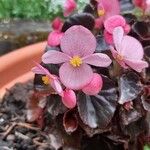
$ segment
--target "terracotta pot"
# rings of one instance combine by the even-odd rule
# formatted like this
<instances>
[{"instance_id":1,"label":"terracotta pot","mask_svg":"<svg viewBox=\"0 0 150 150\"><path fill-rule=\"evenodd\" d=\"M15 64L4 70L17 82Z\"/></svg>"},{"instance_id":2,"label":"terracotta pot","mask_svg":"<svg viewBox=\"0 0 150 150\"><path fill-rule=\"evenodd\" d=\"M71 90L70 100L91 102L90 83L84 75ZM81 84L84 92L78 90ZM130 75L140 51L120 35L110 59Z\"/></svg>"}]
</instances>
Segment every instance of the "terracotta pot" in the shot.
<instances>
[{"instance_id":1,"label":"terracotta pot","mask_svg":"<svg viewBox=\"0 0 150 150\"><path fill-rule=\"evenodd\" d=\"M8 89L18 82L25 82L28 80L33 78L34 76L35 75L31 72L31 68L35 65L33 62L33 61L40 62L41 60L41 56L44 51L46 44L46 42L42 42L40 43L39 43L28 46L22 48L9 53L0 57L0 99L2 98L6 91Z\"/></svg>"}]
</instances>

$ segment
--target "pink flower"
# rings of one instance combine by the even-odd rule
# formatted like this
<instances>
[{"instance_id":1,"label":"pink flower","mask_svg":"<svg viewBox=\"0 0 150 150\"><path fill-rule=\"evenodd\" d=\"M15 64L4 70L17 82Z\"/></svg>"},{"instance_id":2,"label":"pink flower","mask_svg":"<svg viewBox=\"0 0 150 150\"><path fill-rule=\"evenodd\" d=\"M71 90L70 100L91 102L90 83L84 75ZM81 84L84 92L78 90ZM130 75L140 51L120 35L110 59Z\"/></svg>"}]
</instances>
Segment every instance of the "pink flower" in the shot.
<instances>
[{"instance_id":1,"label":"pink flower","mask_svg":"<svg viewBox=\"0 0 150 150\"><path fill-rule=\"evenodd\" d=\"M119 2L118 0L97 0L98 2L97 8L97 12L99 16L100 17L96 19L95 22L95 28L101 28L101 27L103 24L105 20L114 15L118 15L120 13L120 9Z\"/></svg>"},{"instance_id":2,"label":"pink flower","mask_svg":"<svg viewBox=\"0 0 150 150\"><path fill-rule=\"evenodd\" d=\"M47 42L49 46L56 46L60 45L60 41L64 34L63 32L57 31L53 31L49 34L48 39L48 41Z\"/></svg>"},{"instance_id":3,"label":"pink flower","mask_svg":"<svg viewBox=\"0 0 150 150\"><path fill-rule=\"evenodd\" d=\"M103 83L102 77L98 74L96 73L94 73L93 77L90 83L83 88L82 90L85 94L90 95L96 95L101 91Z\"/></svg>"},{"instance_id":4,"label":"pink flower","mask_svg":"<svg viewBox=\"0 0 150 150\"><path fill-rule=\"evenodd\" d=\"M120 27L118 26L122 27L126 35L127 34L128 34L130 30L130 26L126 23L126 21L123 17L119 15L114 15L116 16L113 16L107 19L104 23L105 30L104 31L104 36L107 43L112 44L113 42L113 38L112 33L113 35L113 31L116 27Z\"/></svg>"},{"instance_id":5,"label":"pink flower","mask_svg":"<svg viewBox=\"0 0 150 150\"><path fill-rule=\"evenodd\" d=\"M144 68L148 67L148 63L147 62L142 60L144 54L142 46L139 42L139 41L134 38L130 36L124 35L124 31L123 31L122 27L116 27L113 32L113 36L115 48L111 47L111 51L113 56L116 60L123 68L127 69L129 67L138 72L141 72Z\"/></svg>"},{"instance_id":6,"label":"pink flower","mask_svg":"<svg viewBox=\"0 0 150 150\"><path fill-rule=\"evenodd\" d=\"M150 0L146 0L146 5L145 14L150 15Z\"/></svg>"},{"instance_id":7,"label":"pink flower","mask_svg":"<svg viewBox=\"0 0 150 150\"><path fill-rule=\"evenodd\" d=\"M74 91L69 89L66 89L63 93L62 101L64 105L68 108L74 108L76 105L76 96Z\"/></svg>"},{"instance_id":8,"label":"pink flower","mask_svg":"<svg viewBox=\"0 0 150 150\"><path fill-rule=\"evenodd\" d=\"M68 16L76 9L77 5L75 1L76 0L66 0L64 6L64 16L67 17Z\"/></svg>"},{"instance_id":9,"label":"pink flower","mask_svg":"<svg viewBox=\"0 0 150 150\"><path fill-rule=\"evenodd\" d=\"M138 7L139 7L144 10L146 7L146 0L133 0L133 4Z\"/></svg>"},{"instance_id":10,"label":"pink flower","mask_svg":"<svg viewBox=\"0 0 150 150\"><path fill-rule=\"evenodd\" d=\"M37 74L45 75L47 76L43 76L42 79L45 85L46 83L46 85L50 84L51 86L57 93L58 94L61 96L63 96L63 91L60 83L57 76L56 76L52 74L45 68L39 64L36 63L36 67L32 68L32 72L36 73Z\"/></svg>"},{"instance_id":11,"label":"pink flower","mask_svg":"<svg viewBox=\"0 0 150 150\"><path fill-rule=\"evenodd\" d=\"M97 18L95 20L95 29L100 29L103 25L104 19L101 17Z\"/></svg>"},{"instance_id":12,"label":"pink flower","mask_svg":"<svg viewBox=\"0 0 150 150\"><path fill-rule=\"evenodd\" d=\"M133 0L133 4L138 7L142 9L146 14L150 14L150 0Z\"/></svg>"},{"instance_id":13,"label":"pink flower","mask_svg":"<svg viewBox=\"0 0 150 150\"><path fill-rule=\"evenodd\" d=\"M92 65L100 67L106 67L110 65L111 64L111 60L106 54L98 53L94 53L94 52L96 48L96 40L94 36L88 29L84 27L79 25L75 25L75 26L70 27L65 33L61 41L60 45L62 52L52 50L45 53L42 58L42 61L47 64L59 64L63 63L60 68L59 71L59 76L62 83L69 89L77 90L82 88L87 85L91 81L93 77L93 73L92 68L88 65Z\"/></svg>"},{"instance_id":14,"label":"pink flower","mask_svg":"<svg viewBox=\"0 0 150 150\"><path fill-rule=\"evenodd\" d=\"M49 46L58 46L60 43L60 41L64 33L62 32L61 31L63 23L61 19L58 17L57 18L56 17L52 23L52 28L55 30L51 32L48 37L48 41L47 41Z\"/></svg>"},{"instance_id":15,"label":"pink flower","mask_svg":"<svg viewBox=\"0 0 150 150\"><path fill-rule=\"evenodd\" d=\"M55 30L60 31L62 29L63 23L61 19L62 18L56 17L52 22L52 28Z\"/></svg>"}]
</instances>

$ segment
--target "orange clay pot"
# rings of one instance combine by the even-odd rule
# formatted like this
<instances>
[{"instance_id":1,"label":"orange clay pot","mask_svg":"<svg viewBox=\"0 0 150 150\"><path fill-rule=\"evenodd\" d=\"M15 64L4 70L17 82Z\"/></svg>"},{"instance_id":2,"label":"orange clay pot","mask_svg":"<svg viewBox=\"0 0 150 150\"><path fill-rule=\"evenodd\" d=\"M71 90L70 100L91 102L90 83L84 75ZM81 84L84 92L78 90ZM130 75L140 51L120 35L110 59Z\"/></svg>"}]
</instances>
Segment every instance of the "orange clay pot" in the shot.
<instances>
[{"instance_id":1,"label":"orange clay pot","mask_svg":"<svg viewBox=\"0 0 150 150\"><path fill-rule=\"evenodd\" d=\"M15 83L22 82L22 83L27 81L28 80L33 78L34 76L35 75L31 72L31 68L36 65L32 62L34 61L39 62L41 61L41 56L43 53L46 46L46 42L43 42L39 43L28 46L22 48L9 53L0 57L0 99L2 98L5 93L7 89L11 88Z\"/></svg>"}]
</instances>

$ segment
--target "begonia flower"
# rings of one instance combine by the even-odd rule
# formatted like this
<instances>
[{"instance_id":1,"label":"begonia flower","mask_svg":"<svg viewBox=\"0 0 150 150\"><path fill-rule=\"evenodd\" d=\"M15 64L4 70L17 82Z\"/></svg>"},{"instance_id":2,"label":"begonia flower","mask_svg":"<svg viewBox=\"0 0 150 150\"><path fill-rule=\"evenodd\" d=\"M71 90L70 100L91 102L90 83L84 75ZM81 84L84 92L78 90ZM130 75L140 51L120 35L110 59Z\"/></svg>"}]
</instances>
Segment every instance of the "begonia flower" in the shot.
<instances>
[{"instance_id":1,"label":"begonia flower","mask_svg":"<svg viewBox=\"0 0 150 150\"><path fill-rule=\"evenodd\" d=\"M103 85L103 81L101 76L99 74L95 73L94 73L93 77L90 83L83 88L82 90L85 94L90 95L97 95L101 90Z\"/></svg>"},{"instance_id":2,"label":"begonia flower","mask_svg":"<svg viewBox=\"0 0 150 150\"><path fill-rule=\"evenodd\" d=\"M58 46L60 43L61 38L63 37L64 33L60 31L53 31L49 34L48 38L48 42L47 40L49 46Z\"/></svg>"},{"instance_id":3,"label":"begonia flower","mask_svg":"<svg viewBox=\"0 0 150 150\"><path fill-rule=\"evenodd\" d=\"M95 21L95 27L94 25L95 29L100 29L103 25L104 19L100 17L98 18L96 18Z\"/></svg>"},{"instance_id":4,"label":"begonia flower","mask_svg":"<svg viewBox=\"0 0 150 150\"><path fill-rule=\"evenodd\" d=\"M58 17L57 18L56 17L52 23L52 26L53 30L48 36L48 41L47 42L49 46L58 46L60 43L60 41L64 33L62 32L61 31L63 23L61 19Z\"/></svg>"},{"instance_id":5,"label":"begonia flower","mask_svg":"<svg viewBox=\"0 0 150 150\"><path fill-rule=\"evenodd\" d=\"M43 83L47 85L50 85L55 91L55 92L61 96L63 96L63 91L60 83L57 76L52 74L45 68L39 64L36 64L36 67L32 68L32 72L36 73L37 74L46 75L42 77Z\"/></svg>"},{"instance_id":6,"label":"begonia flower","mask_svg":"<svg viewBox=\"0 0 150 150\"><path fill-rule=\"evenodd\" d=\"M145 9L146 5L146 0L133 0L133 4L138 7L142 9Z\"/></svg>"},{"instance_id":7,"label":"begonia flower","mask_svg":"<svg viewBox=\"0 0 150 150\"><path fill-rule=\"evenodd\" d=\"M60 17L56 17L52 22L52 27L55 31L56 30L60 31L62 29L63 23Z\"/></svg>"},{"instance_id":8,"label":"begonia flower","mask_svg":"<svg viewBox=\"0 0 150 150\"><path fill-rule=\"evenodd\" d=\"M148 63L147 62L142 60L143 58L144 53L143 48L139 41L134 38L130 36L124 35L124 32L122 27L116 27L113 32L113 36L115 48L111 46L110 48L113 56L116 60L122 67L126 69L129 68L129 67L138 72L141 72L144 68L148 67Z\"/></svg>"},{"instance_id":9,"label":"begonia flower","mask_svg":"<svg viewBox=\"0 0 150 150\"><path fill-rule=\"evenodd\" d=\"M149 13L150 15L150 0L133 0L133 4L138 7L142 9L144 12L148 14Z\"/></svg>"},{"instance_id":10,"label":"begonia flower","mask_svg":"<svg viewBox=\"0 0 150 150\"><path fill-rule=\"evenodd\" d=\"M76 0L66 0L64 4L64 16L67 17L68 16L76 9L77 5L75 1Z\"/></svg>"},{"instance_id":11,"label":"begonia flower","mask_svg":"<svg viewBox=\"0 0 150 150\"><path fill-rule=\"evenodd\" d=\"M75 25L75 26L70 27L65 33L61 40L60 46L62 51L63 52L56 51L54 50L48 51L43 55L42 60L45 64L62 64L59 70L59 76L61 81L66 87L66 88L74 90L78 90L89 84L93 77L93 72L91 67L89 66L91 65L99 67L106 67L110 65L111 64L111 60L106 54L98 53L94 53L94 52L96 48L96 40L93 34L88 29L84 27L79 25Z\"/></svg>"},{"instance_id":12,"label":"begonia flower","mask_svg":"<svg viewBox=\"0 0 150 150\"><path fill-rule=\"evenodd\" d=\"M116 16L113 16L107 19L104 23L105 30L104 31L104 36L107 43L112 44L113 42L113 38L112 33L113 35L113 30L117 27L122 27L124 31L125 34L128 34L130 30L130 26L126 23L126 21L123 17L119 15L114 15Z\"/></svg>"},{"instance_id":13,"label":"begonia flower","mask_svg":"<svg viewBox=\"0 0 150 150\"><path fill-rule=\"evenodd\" d=\"M70 109L75 107L76 105L76 96L74 91L70 89L66 89L63 93L62 101L64 105L68 108L70 108Z\"/></svg>"},{"instance_id":14,"label":"begonia flower","mask_svg":"<svg viewBox=\"0 0 150 150\"><path fill-rule=\"evenodd\" d=\"M96 18L95 23L95 28L101 28L105 20L112 16L117 15L120 13L120 9L119 2L118 0L110 0L112 1L108 0L97 0L98 4L97 7L97 11L99 18Z\"/></svg>"}]
</instances>

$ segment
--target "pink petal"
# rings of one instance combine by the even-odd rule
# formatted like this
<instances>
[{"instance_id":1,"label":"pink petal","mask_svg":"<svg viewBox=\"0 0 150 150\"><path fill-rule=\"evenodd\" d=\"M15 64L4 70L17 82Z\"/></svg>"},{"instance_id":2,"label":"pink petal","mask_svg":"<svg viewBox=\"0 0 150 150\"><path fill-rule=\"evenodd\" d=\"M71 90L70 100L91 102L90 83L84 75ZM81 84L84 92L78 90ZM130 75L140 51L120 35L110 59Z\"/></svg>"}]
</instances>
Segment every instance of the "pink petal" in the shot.
<instances>
[{"instance_id":1,"label":"pink petal","mask_svg":"<svg viewBox=\"0 0 150 150\"><path fill-rule=\"evenodd\" d=\"M69 61L71 58L72 57L70 57L64 53L58 51L52 50L48 51L42 56L42 61L46 64L57 64Z\"/></svg>"},{"instance_id":2,"label":"pink petal","mask_svg":"<svg viewBox=\"0 0 150 150\"><path fill-rule=\"evenodd\" d=\"M142 8L144 11L146 7L146 0L133 0L133 4L138 7Z\"/></svg>"},{"instance_id":3,"label":"pink petal","mask_svg":"<svg viewBox=\"0 0 150 150\"><path fill-rule=\"evenodd\" d=\"M118 52L120 53L120 52L121 46L120 48L122 40L124 35L124 31L122 27L119 26L119 27L114 28L113 33L113 38L114 44Z\"/></svg>"},{"instance_id":4,"label":"pink petal","mask_svg":"<svg viewBox=\"0 0 150 150\"><path fill-rule=\"evenodd\" d=\"M111 46L110 45L110 49L112 54L114 58L115 60L116 58L119 53ZM122 61L116 60L123 68L127 69L128 68L125 63L123 59Z\"/></svg>"},{"instance_id":5,"label":"pink petal","mask_svg":"<svg viewBox=\"0 0 150 150\"><path fill-rule=\"evenodd\" d=\"M104 26L106 31L112 34L114 29L114 28L119 26L124 27L126 25L126 21L125 20L122 16L118 15L114 15L116 16L113 16L109 18L104 22Z\"/></svg>"},{"instance_id":6,"label":"pink petal","mask_svg":"<svg viewBox=\"0 0 150 150\"><path fill-rule=\"evenodd\" d=\"M100 18L96 18L95 21L95 27L96 29L100 29L103 25L104 17L98 17Z\"/></svg>"},{"instance_id":7,"label":"pink petal","mask_svg":"<svg viewBox=\"0 0 150 150\"><path fill-rule=\"evenodd\" d=\"M57 79L57 77L51 74L50 73L49 71L39 64L37 64L37 66L33 68L32 69L33 72L38 74L47 75L49 76L47 77L49 77L51 82L50 83L53 89L60 95L62 95L62 88L60 83Z\"/></svg>"},{"instance_id":8,"label":"pink petal","mask_svg":"<svg viewBox=\"0 0 150 150\"><path fill-rule=\"evenodd\" d=\"M69 63L65 63L60 67L59 74L61 82L67 87L65 88L67 88L75 90L81 89L82 88L90 82L92 78L93 74L92 68L88 65L87 64L83 64L79 67L72 67Z\"/></svg>"},{"instance_id":9,"label":"pink petal","mask_svg":"<svg viewBox=\"0 0 150 150\"><path fill-rule=\"evenodd\" d=\"M112 44L113 42L113 38L112 34L111 34L105 30L104 31L104 37L106 41L108 44Z\"/></svg>"},{"instance_id":10,"label":"pink petal","mask_svg":"<svg viewBox=\"0 0 150 150\"><path fill-rule=\"evenodd\" d=\"M33 72L37 74L48 75L48 76L50 79L50 84L51 86L57 93L58 94L61 96L62 96L63 91L60 83L56 76L51 74L50 73L47 69L40 65L41 64L36 63L37 66L33 68L32 69Z\"/></svg>"},{"instance_id":11,"label":"pink petal","mask_svg":"<svg viewBox=\"0 0 150 150\"><path fill-rule=\"evenodd\" d=\"M110 65L112 61L111 60L106 54L98 53L94 53L94 54L87 56L83 58L83 62L94 66L101 67L106 67Z\"/></svg>"},{"instance_id":12,"label":"pink petal","mask_svg":"<svg viewBox=\"0 0 150 150\"><path fill-rule=\"evenodd\" d=\"M58 93L56 94L60 94L58 95L63 96L63 90L61 85L58 79L54 79L56 80L52 80L51 83L52 88Z\"/></svg>"},{"instance_id":13,"label":"pink petal","mask_svg":"<svg viewBox=\"0 0 150 150\"><path fill-rule=\"evenodd\" d=\"M94 72L93 77L90 83L83 88L82 90L85 94L90 95L97 95L101 90L103 85L103 81L101 76L99 74L95 73Z\"/></svg>"},{"instance_id":14,"label":"pink petal","mask_svg":"<svg viewBox=\"0 0 150 150\"><path fill-rule=\"evenodd\" d=\"M134 70L138 72L141 72L143 69L148 67L149 66L147 62L146 61L138 60L132 60L126 59L124 60L126 64L132 68Z\"/></svg>"},{"instance_id":15,"label":"pink petal","mask_svg":"<svg viewBox=\"0 0 150 150\"><path fill-rule=\"evenodd\" d=\"M53 31L49 34L48 38L48 42L47 40L49 46L56 46L60 45L60 41L64 34L65 33L63 33L59 31Z\"/></svg>"},{"instance_id":16,"label":"pink petal","mask_svg":"<svg viewBox=\"0 0 150 150\"><path fill-rule=\"evenodd\" d=\"M51 79L55 79L57 78L53 75L45 68L41 65L35 62L36 65L37 66L32 68L32 72L37 73L35 74L48 75Z\"/></svg>"},{"instance_id":17,"label":"pink petal","mask_svg":"<svg viewBox=\"0 0 150 150\"><path fill-rule=\"evenodd\" d=\"M146 13L150 14L150 0L146 0L146 11L145 9Z\"/></svg>"},{"instance_id":18,"label":"pink petal","mask_svg":"<svg viewBox=\"0 0 150 150\"><path fill-rule=\"evenodd\" d=\"M39 67L36 66L32 68L31 71L36 74L46 75L47 73L39 68Z\"/></svg>"},{"instance_id":19,"label":"pink petal","mask_svg":"<svg viewBox=\"0 0 150 150\"><path fill-rule=\"evenodd\" d=\"M119 1L117 0L100 0L99 3L101 3L103 6L105 10L106 14L105 15L105 19L106 19L114 15L116 15L120 14L120 8Z\"/></svg>"},{"instance_id":20,"label":"pink petal","mask_svg":"<svg viewBox=\"0 0 150 150\"><path fill-rule=\"evenodd\" d=\"M68 17L66 16L68 16L76 9L77 5L75 1L76 0L66 0L64 6L64 16Z\"/></svg>"},{"instance_id":21,"label":"pink petal","mask_svg":"<svg viewBox=\"0 0 150 150\"><path fill-rule=\"evenodd\" d=\"M52 28L55 30L60 31L62 27L63 23L60 17L56 17L52 22Z\"/></svg>"},{"instance_id":22,"label":"pink petal","mask_svg":"<svg viewBox=\"0 0 150 150\"><path fill-rule=\"evenodd\" d=\"M138 40L130 36L124 36L121 43L121 55L128 59L135 59L139 60L143 58L143 54L144 54L142 45L141 44Z\"/></svg>"},{"instance_id":23,"label":"pink petal","mask_svg":"<svg viewBox=\"0 0 150 150\"><path fill-rule=\"evenodd\" d=\"M122 61L116 60L120 65L122 67L125 69L128 69L129 68L124 61L123 59Z\"/></svg>"},{"instance_id":24,"label":"pink petal","mask_svg":"<svg viewBox=\"0 0 150 150\"><path fill-rule=\"evenodd\" d=\"M88 29L84 27L79 25L75 25L75 26L70 27L65 33L61 40L61 49L62 51L70 56L81 56L81 57L91 54L95 51L96 47L96 40L93 34Z\"/></svg>"},{"instance_id":25,"label":"pink petal","mask_svg":"<svg viewBox=\"0 0 150 150\"><path fill-rule=\"evenodd\" d=\"M69 89L66 89L63 93L64 96L62 97L62 101L64 105L68 108L74 108L76 105L76 96L74 91Z\"/></svg>"},{"instance_id":26,"label":"pink petal","mask_svg":"<svg viewBox=\"0 0 150 150\"><path fill-rule=\"evenodd\" d=\"M130 25L126 24L124 27L124 30L127 35L129 33L131 29Z\"/></svg>"},{"instance_id":27,"label":"pink petal","mask_svg":"<svg viewBox=\"0 0 150 150\"><path fill-rule=\"evenodd\" d=\"M118 53L114 48L113 46L110 46L110 49L112 54L115 59L116 57L118 54Z\"/></svg>"}]
</instances>

